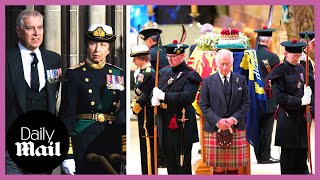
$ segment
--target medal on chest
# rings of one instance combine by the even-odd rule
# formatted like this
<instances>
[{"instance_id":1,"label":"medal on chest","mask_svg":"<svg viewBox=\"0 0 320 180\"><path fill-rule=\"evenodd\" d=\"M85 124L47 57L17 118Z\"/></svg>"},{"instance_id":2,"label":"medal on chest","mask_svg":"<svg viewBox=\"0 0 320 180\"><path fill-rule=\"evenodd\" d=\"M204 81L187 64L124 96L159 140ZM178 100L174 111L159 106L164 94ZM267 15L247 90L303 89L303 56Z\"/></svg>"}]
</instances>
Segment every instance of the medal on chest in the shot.
<instances>
[{"instance_id":1,"label":"medal on chest","mask_svg":"<svg viewBox=\"0 0 320 180\"><path fill-rule=\"evenodd\" d=\"M117 90L123 91L124 89L124 80L123 76L120 76L108 74L106 76L106 85L108 89Z\"/></svg>"}]
</instances>

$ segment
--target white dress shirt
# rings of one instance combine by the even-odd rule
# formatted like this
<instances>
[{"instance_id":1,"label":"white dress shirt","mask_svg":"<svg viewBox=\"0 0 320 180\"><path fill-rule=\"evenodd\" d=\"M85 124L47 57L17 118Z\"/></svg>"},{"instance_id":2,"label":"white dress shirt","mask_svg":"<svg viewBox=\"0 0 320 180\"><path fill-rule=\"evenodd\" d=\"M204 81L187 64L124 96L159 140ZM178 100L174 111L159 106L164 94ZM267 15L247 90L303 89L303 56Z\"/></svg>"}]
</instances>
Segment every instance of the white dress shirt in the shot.
<instances>
[{"instance_id":1,"label":"white dress shirt","mask_svg":"<svg viewBox=\"0 0 320 180\"><path fill-rule=\"evenodd\" d=\"M19 47L22 60L24 75L24 77L30 88L31 86L31 64L33 61L33 56L29 53L32 53L33 52L27 49L19 42L18 45ZM40 85L39 87L39 91L44 87L46 82L45 77L45 73L44 66L40 50L38 48L34 51L33 51L37 56L39 62L38 62L37 66L38 70L39 80Z\"/></svg>"}]
</instances>

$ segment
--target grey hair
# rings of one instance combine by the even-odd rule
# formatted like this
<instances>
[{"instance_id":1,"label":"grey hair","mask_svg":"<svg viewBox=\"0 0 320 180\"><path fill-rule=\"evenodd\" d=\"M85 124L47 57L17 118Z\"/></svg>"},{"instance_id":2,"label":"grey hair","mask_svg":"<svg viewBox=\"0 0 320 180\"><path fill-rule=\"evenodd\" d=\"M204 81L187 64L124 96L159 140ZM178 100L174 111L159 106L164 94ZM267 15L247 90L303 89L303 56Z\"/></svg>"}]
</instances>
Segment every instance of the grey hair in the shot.
<instances>
[{"instance_id":1,"label":"grey hair","mask_svg":"<svg viewBox=\"0 0 320 180\"><path fill-rule=\"evenodd\" d=\"M158 42L158 35L154 35L152 36L151 36L147 39L151 39L153 42Z\"/></svg>"},{"instance_id":2,"label":"grey hair","mask_svg":"<svg viewBox=\"0 0 320 180\"><path fill-rule=\"evenodd\" d=\"M261 42L265 42L271 37L265 36L259 36L259 41Z\"/></svg>"},{"instance_id":3,"label":"grey hair","mask_svg":"<svg viewBox=\"0 0 320 180\"><path fill-rule=\"evenodd\" d=\"M44 19L43 15L39 12L35 10L31 9L27 9L22 11L21 11L17 17L16 20L16 26L20 27L18 28L23 28L24 26L24 19L30 16L36 16L36 17L38 16L42 18L42 20Z\"/></svg>"},{"instance_id":4,"label":"grey hair","mask_svg":"<svg viewBox=\"0 0 320 180\"><path fill-rule=\"evenodd\" d=\"M232 65L234 61L233 54L230 50L225 49L221 49L221 51L220 49L216 55L215 59L215 63L218 64L220 56L223 56L228 55L230 59Z\"/></svg>"},{"instance_id":5,"label":"grey hair","mask_svg":"<svg viewBox=\"0 0 320 180\"><path fill-rule=\"evenodd\" d=\"M201 34L205 34L211 32L213 32L213 26L211 24L207 23L206 23L202 25L201 30Z\"/></svg>"}]
</instances>

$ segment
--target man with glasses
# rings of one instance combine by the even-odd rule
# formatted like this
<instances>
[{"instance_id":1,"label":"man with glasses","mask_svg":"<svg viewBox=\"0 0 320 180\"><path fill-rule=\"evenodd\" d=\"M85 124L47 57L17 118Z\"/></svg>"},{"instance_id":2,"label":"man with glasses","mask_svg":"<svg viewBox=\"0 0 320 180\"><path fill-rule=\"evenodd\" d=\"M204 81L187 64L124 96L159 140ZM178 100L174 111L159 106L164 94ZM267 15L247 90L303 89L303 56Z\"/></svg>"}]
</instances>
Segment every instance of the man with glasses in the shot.
<instances>
[{"instance_id":1,"label":"man with glasses","mask_svg":"<svg viewBox=\"0 0 320 180\"><path fill-rule=\"evenodd\" d=\"M192 68L188 67L184 60L184 52L188 45L182 44L178 44L176 40L171 44L165 45L164 47L167 51L167 57L170 65L160 70L159 75L159 86L153 89L153 96L151 102L153 106L160 106L158 113L159 117L158 122L159 141L163 148L166 159L168 164L167 168L168 174L192 174L191 161L192 144L199 141L195 111L191 103L195 100L196 93L202 80L198 73L193 70Z\"/></svg>"}]
</instances>

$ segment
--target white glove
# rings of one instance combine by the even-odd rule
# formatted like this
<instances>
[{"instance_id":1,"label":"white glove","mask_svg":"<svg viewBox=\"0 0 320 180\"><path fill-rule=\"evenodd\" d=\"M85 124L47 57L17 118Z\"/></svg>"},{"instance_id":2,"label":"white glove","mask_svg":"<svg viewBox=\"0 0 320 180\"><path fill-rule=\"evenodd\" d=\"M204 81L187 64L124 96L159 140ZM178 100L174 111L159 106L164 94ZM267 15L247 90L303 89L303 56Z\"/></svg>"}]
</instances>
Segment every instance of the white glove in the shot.
<instances>
[{"instance_id":1,"label":"white glove","mask_svg":"<svg viewBox=\"0 0 320 180\"><path fill-rule=\"evenodd\" d=\"M62 164L62 171L66 174L70 175L74 175L75 171L75 163L74 159L67 159L63 161Z\"/></svg>"},{"instance_id":2,"label":"white glove","mask_svg":"<svg viewBox=\"0 0 320 180\"><path fill-rule=\"evenodd\" d=\"M160 105L160 101L157 97L153 96L151 100L152 107L153 106L159 106Z\"/></svg>"},{"instance_id":3,"label":"white glove","mask_svg":"<svg viewBox=\"0 0 320 180\"><path fill-rule=\"evenodd\" d=\"M307 96L311 97L312 93L310 86L308 86L304 85L304 96Z\"/></svg>"},{"instance_id":4,"label":"white glove","mask_svg":"<svg viewBox=\"0 0 320 180\"><path fill-rule=\"evenodd\" d=\"M165 96L165 93L157 87L153 88L153 97L155 97L159 99L160 100L164 100Z\"/></svg>"},{"instance_id":5,"label":"white glove","mask_svg":"<svg viewBox=\"0 0 320 180\"><path fill-rule=\"evenodd\" d=\"M302 102L301 105L302 106L310 104L311 100L311 97L309 96L304 95L301 99Z\"/></svg>"}]
</instances>

